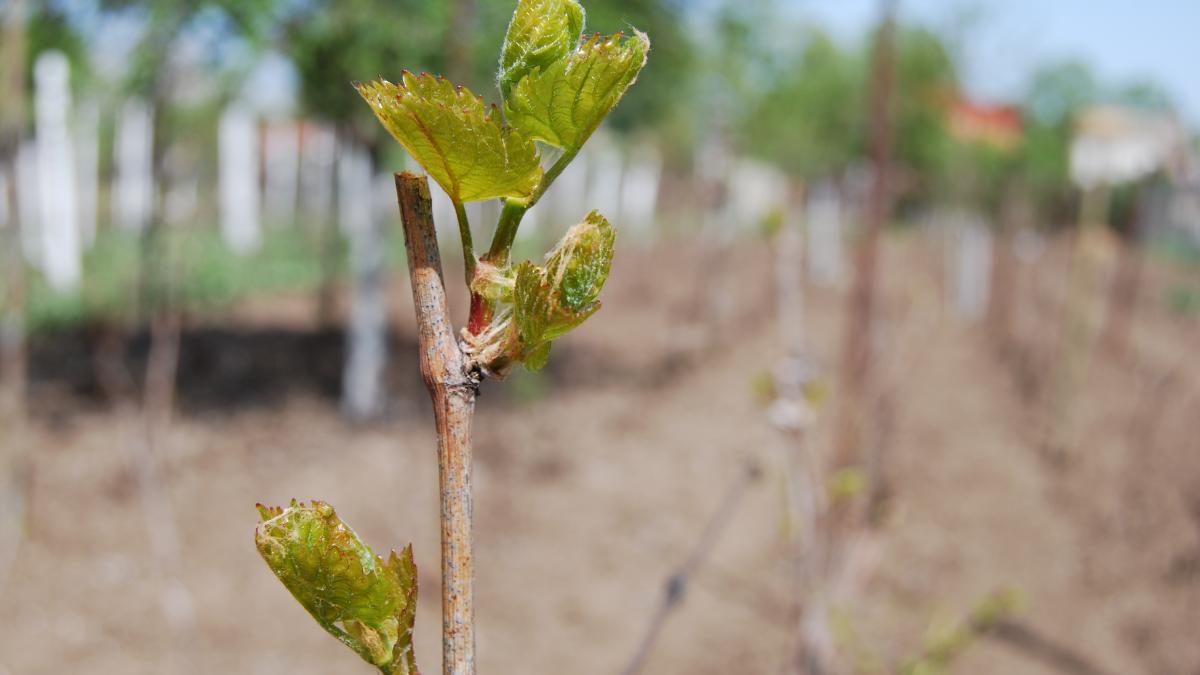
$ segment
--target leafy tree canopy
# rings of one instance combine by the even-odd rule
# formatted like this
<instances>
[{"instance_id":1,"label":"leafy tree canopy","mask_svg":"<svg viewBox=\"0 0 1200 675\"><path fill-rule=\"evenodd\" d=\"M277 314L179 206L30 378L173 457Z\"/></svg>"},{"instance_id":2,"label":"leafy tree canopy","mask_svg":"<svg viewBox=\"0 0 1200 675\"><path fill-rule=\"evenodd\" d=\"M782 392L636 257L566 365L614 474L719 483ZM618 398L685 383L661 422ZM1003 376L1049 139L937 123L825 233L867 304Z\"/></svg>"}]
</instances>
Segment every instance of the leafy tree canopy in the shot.
<instances>
[{"instance_id":1,"label":"leafy tree canopy","mask_svg":"<svg viewBox=\"0 0 1200 675\"><path fill-rule=\"evenodd\" d=\"M742 126L745 143L751 152L796 174L814 178L842 171L863 149L865 85L861 60L857 56L842 49L825 33L817 29L810 29L801 52L781 62L777 77L751 106Z\"/></svg>"},{"instance_id":2,"label":"leafy tree canopy","mask_svg":"<svg viewBox=\"0 0 1200 675\"><path fill-rule=\"evenodd\" d=\"M445 64L444 46L448 29L448 3L431 0L316 0L287 17L281 41L283 50L294 62L299 73L301 107L304 114L342 126L360 140L377 150L387 141L387 134L350 90L350 82L371 80L378 77L399 78L401 68L441 73Z\"/></svg>"}]
</instances>

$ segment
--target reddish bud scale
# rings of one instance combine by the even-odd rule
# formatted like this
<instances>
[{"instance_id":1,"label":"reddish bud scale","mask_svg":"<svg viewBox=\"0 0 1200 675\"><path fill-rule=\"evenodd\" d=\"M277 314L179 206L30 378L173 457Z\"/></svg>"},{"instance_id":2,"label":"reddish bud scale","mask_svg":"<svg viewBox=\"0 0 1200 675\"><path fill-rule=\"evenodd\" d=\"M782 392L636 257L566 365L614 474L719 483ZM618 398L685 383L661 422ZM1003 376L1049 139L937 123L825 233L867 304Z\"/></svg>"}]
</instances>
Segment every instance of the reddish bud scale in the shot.
<instances>
[{"instance_id":1,"label":"reddish bud scale","mask_svg":"<svg viewBox=\"0 0 1200 675\"><path fill-rule=\"evenodd\" d=\"M491 307L485 298L478 294L472 292L471 296L470 311L467 328L470 335L479 335L485 330L491 322L492 314Z\"/></svg>"}]
</instances>

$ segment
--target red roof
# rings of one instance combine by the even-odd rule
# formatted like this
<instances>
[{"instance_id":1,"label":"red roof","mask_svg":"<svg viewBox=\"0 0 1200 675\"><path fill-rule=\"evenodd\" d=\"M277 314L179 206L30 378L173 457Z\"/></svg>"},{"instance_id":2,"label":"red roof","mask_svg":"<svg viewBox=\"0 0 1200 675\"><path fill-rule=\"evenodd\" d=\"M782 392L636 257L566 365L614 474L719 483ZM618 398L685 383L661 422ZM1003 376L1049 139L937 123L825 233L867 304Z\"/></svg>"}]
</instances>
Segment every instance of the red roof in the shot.
<instances>
[{"instance_id":1,"label":"red roof","mask_svg":"<svg viewBox=\"0 0 1200 675\"><path fill-rule=\"evenodd\" d=\"M1016 106L1004 105L982 105L960 98L950 104L947 114L951 133L960 140L984 142L1003 147L1010 147L1020 140L1023 133L1023 124L1020 110Z\"/></svg>"}]
</instances>

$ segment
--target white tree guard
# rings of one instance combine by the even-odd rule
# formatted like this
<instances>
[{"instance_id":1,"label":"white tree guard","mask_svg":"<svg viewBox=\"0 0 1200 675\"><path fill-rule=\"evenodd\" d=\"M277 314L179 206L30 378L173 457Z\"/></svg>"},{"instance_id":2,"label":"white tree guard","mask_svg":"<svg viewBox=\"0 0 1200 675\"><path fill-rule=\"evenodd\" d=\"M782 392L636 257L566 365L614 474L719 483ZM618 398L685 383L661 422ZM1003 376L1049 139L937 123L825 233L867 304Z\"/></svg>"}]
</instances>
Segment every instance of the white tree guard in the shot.
<instances>
[{"instance_id":1,"label":"white tree guard","mask_svg":"<svg viewBox=\"0 0 1200 675\"><path fill-rule=\"evenodd\" d=\"M730 179L729 197L731 209L732 226L742 231L754 231L761 227L765 220L772 215L781 215L787 212L788 181L784 173L771 165L749 160L742 160L735 163Z\"/></svg>"},{"instance_id":2,"label":"white tree guard","mask_svg":"<svg viewBox=\"0 0 1200 675\"><path fill-rule=\"evenodd\" d=\"M130 232L143 232L149 224L156 200L153 171L153 111L145 102L131 98L122 107L118 115L114 153L116 183L113 190L113 219L118 226Z\"/></svg>"},{"instance_id":3,"label":"white tree guard","mask_svg":"<svg viewBox=\"0 0 1200 675\"><path fill-rule=\"evenodd\" d=\"M258 122L252 111L236 105L224 111L219 122L218 142L219 158L219 198L221 233L228 247L237 254L248 254L260 248L262 238L260 224L259 156Z\"/></svg>"},{"instance_id":4,"label":"white tree guard","mask_svg":"<svg viewBox=\"0 0 1200 675\"><path fill-rule=\"evenodd\" d=\"M375 175L369 155L365 151L347 143L343 143L338 158L338 189L339 223L350 244L350 264L353 277L353 287L350 319L346 341L346 358L343 373L342 410L349 418L362 421L376 417L383 412L386 403L385 388L387 316L386 269L387 245L383 221L375 216Z\"/></svg>"},{"instance_id":5,"label":"white tree guard","mask_svg":"<svg viewBox=\"0 0 1200 675\"><path fill-rule=\"evenodd\" d=\"M635 239L649 241L654 239L657 232L655 227L657 209L662 172L662 157L653 146L643 146L631 153L621 188L621 210L615 221L619 227L633 235Z\"/></svg>"},{"instance_id":6,"label":"white tree guard","mask_svg":"<svg viewBox=\"0 0 1200 675\"><path fill-rule=\"evenodd\" d=\"M992 261L992 247L993 243L991 231L978 217L964 216L956 229L958 242L955 291L955 307L961 316L973 320L981 319L986 311L989 298Z\"/></svg>"},{"instance_id":7,"label":"white tree guard","mask_svg":"<svg viewBox=\"0 0 1200 675\"><path fill-rule=\"evenodd\" d=\"M349 238L370 228L373 212L373 190L374 172L370 158L366 151L345 141L339 148L337 163L337 189L338 221L341 231Z\"/></svg>"},{"instance_id":8,"label":"white tree guard","mask_svg":"<svg viewBox=\"0 0 1200 675\"><path fill-rule=\"evenodd\" d=\"M834 185L827 183L814 186L809 195L806 211L807 230L806 265L809 279L819 285L829 287L840 285L845 277L844 226L844 215L842 198Z\"/></svg>"},{"instance_id":9,"label":"white tree guard","mask_svg":"<svg viewBox=\"0 0 1200 675\"><path fill-rule=\"evenodd\" d=\"M292 121L277 123L266 127L264 137L264 172L265 176L264 211L268 225L290 224L294 221L299 191L300 175L300 141L298 128Z\"/></svg>"},{"instance_id":10,"label":"white tree guard","mask_svg":"<svg viewBox=\"0 0 1200 675\"><path fill-rule=\"evenodd\" d=\"M82 246L79 224L74 155L70 123L71 108L70 67L66 55L56 51L48 51L39 56L34 65L36 135L41 222L42 270L48 286L59 292L77 291L82 275Z\"/></svg>"},{"instance_id":11,"label":"white tree guard","mask_svg":"<svg viewBox=\"0 0 1200 675\"><path fill-rule=\"evenodd\" d=\"M337 152L337 138L333 131L326 127L309 124L303 127L301 139L301 192L299 199L302 214L309 218L323 222L332 215L333 199L334 166Z\"/></svg>"},{"instance_id":12,"label":"white tree guard","mask_svg":"<svg viewBox=\"0 0 1200 675\"><path fill-rule=\"evenodd\" d=\"M588 164L588 194L585 202L575 208L583 212L571 215L573 223L587 214L580 206L591 205L604 213L613 214L621 214L622 206L621 201L624 170L624 162L618 149L606 135L597 134L586 148L584 153Z\"/></svg>"},{"instance_id":13,"label":"white tree guard","mask_svg":"<svg viewBox=\"0 0 1200 675\"><path fill-rule=\"evenodd\" d=\"M95 241L97 232L99 179L99 142L100 110L95 104L87 104L80 107L75 119L76 175L78 195L79 229L84 249L88 249Z\"/></svg>"}]
</instances>

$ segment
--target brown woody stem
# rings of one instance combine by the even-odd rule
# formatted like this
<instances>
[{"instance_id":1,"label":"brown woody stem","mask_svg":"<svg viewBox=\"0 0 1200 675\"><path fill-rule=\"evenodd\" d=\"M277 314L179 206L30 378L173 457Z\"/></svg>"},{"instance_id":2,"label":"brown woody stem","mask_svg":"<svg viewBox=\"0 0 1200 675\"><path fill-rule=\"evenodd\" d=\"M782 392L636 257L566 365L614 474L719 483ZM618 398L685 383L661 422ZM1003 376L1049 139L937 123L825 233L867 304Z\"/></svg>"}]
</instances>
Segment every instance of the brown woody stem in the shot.
<instances>
[{"instance_id":1,"label":"brown woody stem","mask_svg":"<svg viewBox=\"0 0 1200 675\"><path fill-rule=\"evenodd\" d=\"M479 380L455 339L449 315L427 177L398 172L395 179L402 220L418 330L421 373L433 402L438 440L441 513L442 603L443 627L443 675L475 675L473 536L471 425Z\"/></svg>"}]
</instances>

